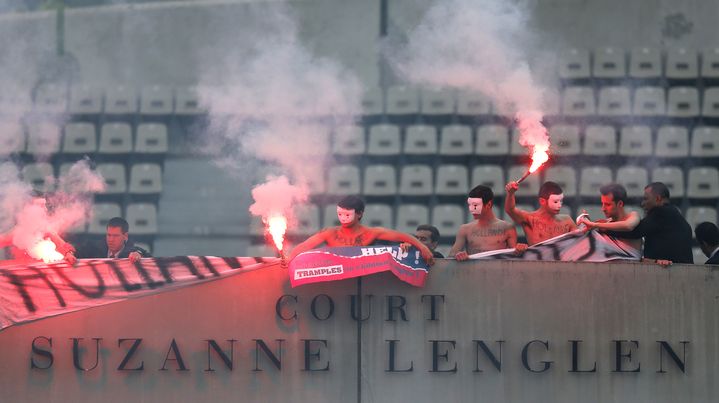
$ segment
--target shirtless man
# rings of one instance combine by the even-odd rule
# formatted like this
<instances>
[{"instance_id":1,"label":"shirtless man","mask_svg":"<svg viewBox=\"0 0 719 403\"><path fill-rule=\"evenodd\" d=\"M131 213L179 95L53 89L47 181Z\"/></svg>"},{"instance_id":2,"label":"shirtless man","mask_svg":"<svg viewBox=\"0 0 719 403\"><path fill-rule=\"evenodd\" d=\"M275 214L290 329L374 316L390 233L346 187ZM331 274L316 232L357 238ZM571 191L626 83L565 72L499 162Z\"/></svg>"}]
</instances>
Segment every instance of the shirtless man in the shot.
<instances>
[{"instance_id":1,"label":"shirtless man","mask_svg":"<svg viewBox=\"0 0 719 403\"><path fill-rule=\"evenodd\" d=\"M505 203L505 210L514 222L522 226L526 235L529 244L532 245L557 236L573 231L577 228L573 219L567 215L558 213L562 207L563 197L563 192L560 186L554 182L548 181L543 184L540 188L538 197L540 206L537 210L530 212L522 210L516 208L516 202L515 193L518 189L518 183L513 181L507 184L505 189L507 193Z\"/></svg>"},{"instance_id":2,"label":"shirtless man","mask_svg":"<svg viewBox=\"0 0 719 403\"><path fill-rule=\"evenodd\" d=\"M639 224L640 220L639 214L634 211L627 213L624 208L627 198L626 188L619 184L614 183L605 185L600 188L602 211L607 219L592 221L588 218L581 218L579 223L584 223L590 229L597 229L601 231L611 230L618 231L631 231ZM626 242L631 247L641 251L642 239L625 239L621 241Z\"/></svg>"},{"instance_id":3,"label":"shirtless man","mask_svg":"<svg viewBox=\"0 0 719 403\"><path fill-rule=\"evenodd\" d=\"M366 227L360 224L364 209L364 202L356 196L347 196L337 203L337 213L341 225L338 227L326 228L315 234L294 248L286 262L292 261L299 254L317 247L324 243L330 247L355 246L366 246L371 244L376 240L382 240L392 242L406 242L420 250L422 256L430 266L434 263L433 255L429 248L412 236L396 231L379 227Z\"/></svg>"},{"instance_id":4,"label":"shirtless man","mask_svg":"<svg viewBox=\"0 0 719 403\"><path fill-rule=\"evenodd\" d=\"M488 187L479 184L469 192L467 200L469 210L475 220L459 227L455 242L448 255L454 256L456 260L463 261L468 259L468 255L487 251L517 247L518 252L527 248L525 244L517 244L517 233L514 225L499 219L493 214L493 191Z\"/></svg>"}]
</instances>

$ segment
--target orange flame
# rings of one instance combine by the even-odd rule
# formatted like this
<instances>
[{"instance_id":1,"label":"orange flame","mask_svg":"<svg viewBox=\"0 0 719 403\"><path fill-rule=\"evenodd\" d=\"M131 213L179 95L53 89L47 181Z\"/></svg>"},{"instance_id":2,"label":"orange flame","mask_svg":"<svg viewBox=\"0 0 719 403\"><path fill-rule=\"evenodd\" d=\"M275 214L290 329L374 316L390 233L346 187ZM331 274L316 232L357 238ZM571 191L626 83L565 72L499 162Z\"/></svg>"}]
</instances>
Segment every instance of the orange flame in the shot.
<instances>
[{"instance_id":1,"label":"orange flame","mask_svg":"<svg viewBox=\"0 0 719 403\"><path fill-rule=\"evenodd\" d=\"M532 158L532 163L529 169L529 173L533 173L539 168L546 162L547 162L549 158L548 152L548 147L541 145L535 145L533 149Z\"/></svg>"},{"instance_id":2,"label":"orange flame","mask_svg":"<svg viewBox=\"0 0 719 403\"><path fill-rule=\"evenodd\" d=\"M29 252L32 257L42 260L46 263L54 262L58 261L62 261L64 258L61 253L56 250L56 245L51 241L47 239L44 239L37 242Z\"/></svg>"},{"instance_id":3,"label":"orange flame","mask_svg":"<svg viewBox=\"0 0 719 403\"><path fill-rule=\"evenodd\" d=\"M285 216L279 215L273 215L268 218L267 223L268 228L267 229L271 236L277 249L281 252L283 249L284 236L287 229L287 220Z\"/></svg>"}]
</instances>

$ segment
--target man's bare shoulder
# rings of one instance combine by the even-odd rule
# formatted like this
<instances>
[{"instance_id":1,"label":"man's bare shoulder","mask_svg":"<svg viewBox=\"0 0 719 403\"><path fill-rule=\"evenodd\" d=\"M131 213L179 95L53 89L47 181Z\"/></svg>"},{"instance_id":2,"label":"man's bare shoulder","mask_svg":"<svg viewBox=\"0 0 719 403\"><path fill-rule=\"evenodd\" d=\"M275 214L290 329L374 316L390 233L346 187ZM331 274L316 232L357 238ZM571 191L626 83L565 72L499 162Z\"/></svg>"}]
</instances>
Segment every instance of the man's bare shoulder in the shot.
<instances>
[{"instance_id":1,"label":"man's bare shoulder","mask_svg":"<svg viewBox=\"0 0 719 403\"><path fill-rule=\"evenodd\" d=\"M496 224L499 228L501 228L506 231L514 228L514 224L513 222L509 222L501 219L497 219Z\"/></svg>"}]
</instances>

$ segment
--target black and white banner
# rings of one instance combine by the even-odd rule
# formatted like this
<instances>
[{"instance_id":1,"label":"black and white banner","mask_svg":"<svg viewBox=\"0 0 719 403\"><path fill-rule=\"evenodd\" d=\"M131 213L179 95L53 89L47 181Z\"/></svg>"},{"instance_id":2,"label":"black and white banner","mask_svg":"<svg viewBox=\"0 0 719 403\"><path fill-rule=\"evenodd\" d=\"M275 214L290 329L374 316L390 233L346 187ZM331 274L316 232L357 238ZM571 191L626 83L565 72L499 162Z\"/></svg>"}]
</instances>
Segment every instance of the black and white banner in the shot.
<instances>
[{"instance_id":1,"label":"black and white banner","mask_svg":"<svg viewBox=\"0 0 719 403\"><path fill-rule=\"evenodd\" d=\"M0 262L0 330L13 325L84 309L198 284L262 268L281 264L277 258L184 256L142 259L134 264L127 259L94 259L80 260L74 267L64 263L15 264L11 261Z\"/></svg>"},{"instance_id":2,"label":"black and white banner","mask_svg":"<svg viewBox=\"0 0 719 403\"><path fill-rule=\"evenodd\" d=\"M613 238L595 231L584 232L582 228L575 231L552 238L529 247L522 255L518 256L512 248L474 254L469 256L472 259L498 260L507 259L513 259L533 261L543 261L590 262L604 262L614 260L639 260L641 256L641 251L633 247L623 240Z\"/></svg>"}]
</instances>

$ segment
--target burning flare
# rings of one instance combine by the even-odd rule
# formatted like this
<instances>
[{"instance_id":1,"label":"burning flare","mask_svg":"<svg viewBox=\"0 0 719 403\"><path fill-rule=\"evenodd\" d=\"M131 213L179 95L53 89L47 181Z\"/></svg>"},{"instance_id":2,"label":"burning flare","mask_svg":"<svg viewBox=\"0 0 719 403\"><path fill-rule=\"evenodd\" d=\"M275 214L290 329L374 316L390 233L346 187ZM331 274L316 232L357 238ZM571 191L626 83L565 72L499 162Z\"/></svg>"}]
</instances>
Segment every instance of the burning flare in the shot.
<instances>
[{"instance_id":1,"label":"burning flare","mask_svg":"<svg viewBox=\"0 0 719 403\"><path fill-rule=\"evenodd\" d=\"M30 256L36 259L42 260L46 263L61 261L65 258L61 253L57 251L55 243L50 240L46 239L42 239L35 244L29 251Z\"/></svg>"},{"instance_id":2,"label":"burning flare","mask_svg":"<svg viewBox=\"0 0 719 403\"><path fill-rule=\"evenodd\" d=\"M272 237L274 243L278 251L282 253L285 233L287 229L287 220L284 216L277 214L270 216L267 221L267 230Z\"/></svg>"},{"instance_id":3,"label":"burning flare","mask_svg":"<svg viewBox=\"0 0 719 403\"><path fill-rule=\"evenodd\" d=\"M548 149L548 145L542 144L538 145L535 145L533 149L531 159L532 159L532 163L529 169L529 173L534 173L537 169L541 167L544 163L548 161L549 157L548 152L547 154Z\"/></svg>"},{"instance_id":4,"label":"burning flare","mask_svg":"<svg viewBox=\"0 0 719 403\"><path fill-rule=\"evenodd\" d=\"M542 113L538 111L521 111L516 113L516 120L520 135L519 144L530 149L532 162L527 172L516 182L521 183L529 175L539 169L542 165L548 161L549 157L548 153L550 145L550 139L546 128L542 123Z\"/></svg>"}]
</instances>

